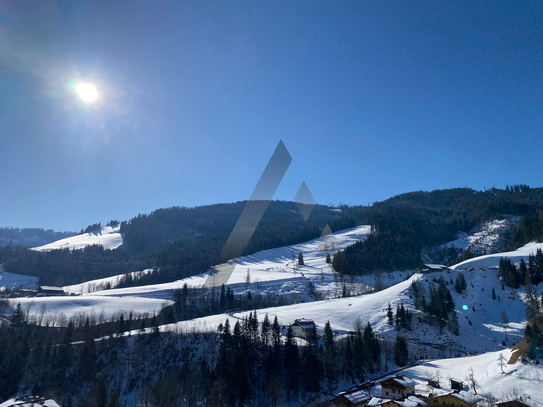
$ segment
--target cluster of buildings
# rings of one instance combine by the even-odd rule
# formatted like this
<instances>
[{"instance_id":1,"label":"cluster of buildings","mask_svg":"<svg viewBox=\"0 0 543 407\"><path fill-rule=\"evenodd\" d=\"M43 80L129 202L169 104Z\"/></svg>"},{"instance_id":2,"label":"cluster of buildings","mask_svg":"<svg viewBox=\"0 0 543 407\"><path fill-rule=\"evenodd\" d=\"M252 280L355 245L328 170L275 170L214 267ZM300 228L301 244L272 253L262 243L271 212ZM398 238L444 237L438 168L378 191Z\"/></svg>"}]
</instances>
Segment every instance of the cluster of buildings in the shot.
<instances>
[{"instance_id":1,"label":"cluster of buildings","mask_svg":"<svg viewBox=\"0 0 543 407\"><path fill-rule=\"evenodd\" d=\"M27 289L22 289L22 288L14 290L9 296L11 298L36 297L61 296L67 295L66 294L62 287L46 286L39 286L37 290Z\"/></svg>"},{"instance_id":2,"label":"cluster of buildings","mask_svg":"<svg viewBox=\"0 0 543 407\"><path fill-rule=\"evenodd\" d=\"M413 380L401 375L397 375L383 380L379 382L381 389L381 396L377 397L372 397L369 391L357 388L351 391L347 391L339 394L330 400L332 406L339 407L436 407L477 407L479 402L483 400L480 396L471 394L463 390L464 386L462 381L454 379L450 380L450 389L441 389L438 383L428 383L434 389L426 394L416 394L415 387L417 383Z\"/></svg>"}]
</instances>

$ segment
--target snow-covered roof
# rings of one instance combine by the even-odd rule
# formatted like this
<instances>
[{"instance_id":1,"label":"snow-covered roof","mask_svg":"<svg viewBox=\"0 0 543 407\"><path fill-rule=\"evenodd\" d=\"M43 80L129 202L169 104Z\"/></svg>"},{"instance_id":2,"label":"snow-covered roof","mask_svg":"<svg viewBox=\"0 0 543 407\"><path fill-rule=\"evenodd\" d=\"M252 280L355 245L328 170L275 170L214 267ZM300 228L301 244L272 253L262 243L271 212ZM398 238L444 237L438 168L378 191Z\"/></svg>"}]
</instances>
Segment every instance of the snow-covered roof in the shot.
<instances>
[{"instance_id":1,"label":"snow-covered roof","mask_svg":"<svg viewBox=\"0 0 543 407\"><path fill-rule=\"evenodd\" d=\"M434 394L434 398L437 398L446 396L450 396L458 399L465 402L465 403L472 404L482 401L483 399L481 396L473 394L463 391L442 391L444 392L439 392Z\"/></svg>"},{"instance_id":2,"label":"snow-covered roof","mask_svg":"<svg viewBox=\"0 0 543 407\"><path fill-rule=\"evenodd\" d=\"M390 399L388 399L377 397L372 397L368 404L368 407L374 407L379 406L382 404L390 401Z\"/></svg>"},{"instance_id":3,"label":"snow-covered roof","mask_svg":"<svg viewBox=\"0 0 543 407\"><path fill-rule=\"evenodd\" d=\"M60 291L64 292L63 288L59 287L51 286L42 286L38 287L42 290L51 291Z\"/></svg>"},{"instance_id":4,"label":"snow-covered roof","mask_svg":"<svg viewBox=\"0 0 543 407\"><path fill-rule=\"evenodd\" d=\"M438 264L423 264L427 267L433 269L447 269L447 266Z\"/></svg>"},{"instance_id":5,"label":"snow-covered roof","mask_svg":"<svg viewBox=\"0 0 543 407\"><path fill-rule=\"evenodd\" d=\"M482 401L483 399L481 396L477 395L473 395L469 393L465 392L460 392L456 393L456 392L450 395L452 396L467 403L471 404Z\"/></svg>"},{"instance_id":6,"label":"snow-covered roof","mask_svg":"<svg viewBox=\"0 0 543 407\"><path fill-rule=\"evenodd\" d=\"M398 376L391 377L384 380L381 383L385 381L392 380L397 384L404 387L409 387L414 386L417 384L414 380L410 379L405 376L398 375Z\"/></svg>"},{"instance_id":7,"label":"snow-covered roof","mask_svg":"<svg viewBox=\"0 0 543 407\"><path fill-rule=\"evenodd\" d=\"M367 401L371 399L371 396L366 392L362 390L360 390L352 393L346 394L348 393L342 393L344 397L354 404L361 403L359 402Z\"/></svg>"},{"instance_id":8,"label":"snow-covered roof","mask_svg":"<svg viewBox=\"0 0 543 407\"><path fill-rule=\"evenodd\" d=\"M295 320L295 324L298 324L302 326L310 326L314 325L314 321L310 319L301 318Z\"/></svg>"},{"instance_id":9,"label":"snow-covered roof","mask_svg":"<svg viewBox=\"0 0 543 407\"><path fill-rule=\"evenodd\" d=\"M416 407L420 406L427 407L430 406L425 402L417 397L413 396L409 396L405 401L396 401L397 404L404 407Z\"/></svg>"}]
</instances>

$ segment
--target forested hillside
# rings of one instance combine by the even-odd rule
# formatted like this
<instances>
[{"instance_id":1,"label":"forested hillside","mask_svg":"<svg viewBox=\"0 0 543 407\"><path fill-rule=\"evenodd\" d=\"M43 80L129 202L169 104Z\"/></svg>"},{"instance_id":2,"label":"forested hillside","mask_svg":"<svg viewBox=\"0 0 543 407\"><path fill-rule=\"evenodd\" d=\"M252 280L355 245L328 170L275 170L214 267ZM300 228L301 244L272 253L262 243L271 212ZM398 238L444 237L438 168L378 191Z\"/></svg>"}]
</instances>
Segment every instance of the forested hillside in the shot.
<instances>
[{"instance_id":1,"label":"forested hillside","mask_svg":"<svg viewBox=\"0 0 543 407\"><path fill-rule=\"evenodd\" d=\"M5 246L9 244L21 245L29 247L34 247L46 244L57 240L67 238L76 234L73 232L56 232L52 230L46 230L39 228L23 228L23 229L7 227L2 227L0 230L0 246Z\"/></svg>"},{"instance_id":2,"label":"forested hillside","mask_svg":"<svg viewBox=\"0 0 543 407\"><path fill-rule=\"evenodd\" d=\"M39 276L41 284L67 285L156 266L160 267L160 271L146 276L136 284L146 284L170 281L203 272L216 262L226 241L245 206L246 202L189 208L176 207L158 210L148 215L141 215L121 223L121 231L124 235L124 244L116 250L105 250L99 246L90 247L84 250L54 250L47 252L27 251L12 245L0 249L0 263L5 262L5 270L13 273ZM294 202L272 201L243 254L249 254L266 249L304 242L320 236L327 223L334 231L355 226L355 222L349 215L353 214L353 208L343 207L339 212L322 205L316 205L307 221L304 221Z\"/></svg>"},{"instance_id":3,"label":"forested hillside","mask_svg":"<svg viewBox=\"0 0 543 407\"><path fill-rule=\"evenodd\" d=\"M514 249L534 240L543 241L543 188L531 188L525 185L518 185L501 190L495 188L485 191L477 191L466 188L438 190L431 192L414 192L400 195L361 209L356 222L371 224L373 233L366 241L358 243L346 249L346 257L354 271L359 273L370 272L377 268L382 270L411 269L421 266L421 249L439 245L455 239L459 231L467 232L481 222L492 219L499 219L503 214L523 216L520 227L514 231L510 248Z\"/></svg>"},{"instance_id":4,"label":"forested hillside","mask_svg":"<svg viewBox=\"0 0 543 407\"><path fill-rule=\"evenodd\" d=\"M512 250L534 240L543 241L543 188L531 188L525 185L518 185L501 190L495 188L485 191L478 191L467 188L406 193L369 206L343 206L337 211L322 205L316 205L307 222L304 221L294 202L272 201L243 254L250 254L261 250L303 242L320 236L327 223L333 231L370 223L373 233L369 238L346 249L341 263L358 274L377 270L413 269L422 265L421 254L422 249L432 248L455 239L459 231L467 232L482 222L508 215L522 216L521 223L513 232L509 245ZM0 249L0 263L5 262L5 270L14 273L38 276L42 284L74 284L89 280L157 266L161 271L146 275L139 281L130 284L150 284L170 281L203 272L218 261L225 261L237 255L227 252L224 259L217 259L246 204L241 202L191 208L177 207L157 210L148 215L139 215L128 221L121 222L121 232L124 236L124 243L120 248L112 251L97 247L80 250L56 250L44 253L28 251L12 245Z\"/></svg>"}]
</instances>

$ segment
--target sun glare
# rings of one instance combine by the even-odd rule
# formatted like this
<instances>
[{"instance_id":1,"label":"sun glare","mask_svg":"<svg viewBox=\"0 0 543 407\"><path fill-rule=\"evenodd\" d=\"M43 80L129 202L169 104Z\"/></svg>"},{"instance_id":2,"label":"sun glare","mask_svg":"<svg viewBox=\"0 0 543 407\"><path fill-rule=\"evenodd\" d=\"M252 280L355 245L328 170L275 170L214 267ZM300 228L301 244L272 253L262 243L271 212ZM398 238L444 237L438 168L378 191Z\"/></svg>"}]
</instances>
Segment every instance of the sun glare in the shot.
<instances>
[{"instance_id":1,"label":"sun glare","mask_svg":"<svg viewBox=\"0 0 543 407\"><path fill-rule=\"evenodd\" d=\"M77 93L84 102L88 103L92 102L96 100L98 96L98 93L95 86L91 84L86 84L82 83L75 86L75 89Z\"/></svg>"}]
</instances>

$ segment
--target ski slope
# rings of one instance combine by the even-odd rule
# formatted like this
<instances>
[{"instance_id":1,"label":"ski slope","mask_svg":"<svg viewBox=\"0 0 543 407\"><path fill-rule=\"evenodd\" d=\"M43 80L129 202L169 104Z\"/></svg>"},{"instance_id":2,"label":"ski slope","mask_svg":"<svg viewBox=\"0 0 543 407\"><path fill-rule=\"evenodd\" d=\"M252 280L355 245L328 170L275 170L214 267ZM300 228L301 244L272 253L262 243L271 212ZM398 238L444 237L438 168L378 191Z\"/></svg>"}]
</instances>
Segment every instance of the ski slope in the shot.
<instances>
[{"instance_id":1,"label":"ski slope","mask_svg":"<svg viewBox=\"0 0 543 407\"><path fill-rule=\"evenodd\" d=\"M506 257L510 258L515 263L519 263L522 258L527 261L530 254L535 255L537 249L543 249L543 243L532 242L514 251L491 254L477 257L464 261L451 267L456 270L465 270L471 268L479 269L484 268L499 267L499 262L501 258Z\"/></svg>"},{"instance_id":2,"label":"ski slope","mask_svg":"<svg viewBox=\"0 0 543 407\"><path fill-rule=\"evenodd\" d=\"M402 332L410 341L410 353L420 358L437 358L492 351L511 346L522 339L525 323L524 290L502 289L497 270L480 270L463 272L469 288L462 294L455 292L453 283L460 271L448 270L426 274L414 274L406 280L381 291L354 297L341 298L262 309L257 311L260 323L267 312L272 320L276 315L283 328L293 323L295 319L304 318L314 320L321 332L326 322L330 321L333 330L342 335L354 330L357 323L367 324L369 322L380 335L393 340L397 334L395 327L388 325L386 314L389 302L394 310L401 303L414 314L411 331ZM445 279L454 301L460 329L459 337L446 330L440 331L437 326L425 324L419 320L421 313L415 310L410 288L413 281L421 281L427 293L430 285L435 283L441 276ZM163 330L200 331L213 331L228 318L231 324L247 316L249 312L240 312L227 315L223 314L211 316L164 326ZM505 312L509 322L506 328L502 324L502 312ZM492 299L492 288L496 290L497 300Z\"/></svg>"},{"instance_id":3,"label":"ski slope","mask_svg":"<svg viewBox=\"0 0 543 407\"><path fill-rule=\"evenodd\" d=\"M123 241L123 236L120 232L120 225L103 227L99 230L94 231L59 240L39 247L32 248L31 250L40 251L42 252L60 249L68 249L72 250L83 249L87 246L96 245L100 245L109 250L115 249L122 245Z\"/></svg>"},{"instance_id":4,"label":"ski slope","mask_svg":"<svg viewBox=\"0 0 543 407\"><path fill-rule=\"evenodd\" d=\"M261 251L252 255L242 257L236 260L237 264L227 283L237 294L245 294L248 290L255 294L268 295L281 295L305 302L315 300L310 294L309 283L313 284L326 296L337 296L341 291L341 284L337 281L338 276L326 262L326 249L331 254L367 237L370 232L370 226L362 226L345 230L300 244ZM19 301L24 305L32 304L32 309L39 311L41 304L45 304L49 312L61 312L68 318L84 312L102 313L108 318L119 313L121 309L127 310L134 306L134 312L156 313L163 304L171 304L174 291L181 288L186 284L191 287L202 287L209 275L209 271L199 275L168 283L134 287L103 290L107 282L117 284L123 275L116 276L65 287L65 291L77 295L61 297L24 298ZM305 266L298 266L298 256L300 252L304 255ZM252 281L246 285L247 270L248 270ZM135 274L148 272L149 269Z\"/></svg>"}]
</instances>

